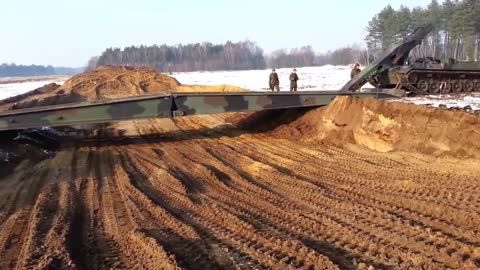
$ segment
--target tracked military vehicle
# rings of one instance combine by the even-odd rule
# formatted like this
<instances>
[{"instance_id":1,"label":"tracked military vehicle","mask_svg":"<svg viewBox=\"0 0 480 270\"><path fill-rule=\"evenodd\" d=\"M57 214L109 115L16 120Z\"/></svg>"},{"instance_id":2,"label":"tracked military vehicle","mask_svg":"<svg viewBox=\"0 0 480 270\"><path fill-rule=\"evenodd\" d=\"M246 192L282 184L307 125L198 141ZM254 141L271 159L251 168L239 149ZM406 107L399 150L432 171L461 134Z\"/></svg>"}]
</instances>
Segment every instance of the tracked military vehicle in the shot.
<instances>
[{"instance_id":1,"label":"tracked military vehicle","mask_svg":"<svg viewBox=\"0 0 480 270\"><path fill-rule=\"evenodd\" d=\"M432 30L432 25L427 25L417 29L405 40L392 48L366 68L358 75L346 84L342 89L345 91L356 91L363 85L368 82L377 88L395 88L404 89L415 94L429 94L468 92L476 91L480 93L480 62L458 62L453 59L440 60L429 57L416 59L413 63L409 63L409 56L412 49L421 44L421 42Z\"/></svg>"},{"instance_id":2,"label":"tracked military vehicle","mask_svg":"<svg viewBox=\"0 0 480 270\"><path fill-rule=\"evenodd\" d=\"M454 58L443 61L431 58L419 58L412 64L401 66L395 66L382 73L377 74L369 79L369 82L376 87L385 88L402 87L413 92L434 94L441 93L476 92L480 92L480 62L455 62Z\"/></svg>"}]
</instances>

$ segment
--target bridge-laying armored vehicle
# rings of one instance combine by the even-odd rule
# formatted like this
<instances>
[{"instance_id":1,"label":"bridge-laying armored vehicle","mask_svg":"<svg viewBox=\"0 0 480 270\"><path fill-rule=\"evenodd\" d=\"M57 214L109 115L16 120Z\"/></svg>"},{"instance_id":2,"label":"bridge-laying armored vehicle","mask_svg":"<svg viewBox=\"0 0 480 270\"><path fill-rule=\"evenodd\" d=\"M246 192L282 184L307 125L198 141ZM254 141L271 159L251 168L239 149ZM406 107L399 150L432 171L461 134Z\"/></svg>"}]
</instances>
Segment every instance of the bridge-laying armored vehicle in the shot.
<instances>
[{"instance_id":1,"label":"bridge-laying armored vehicle","mask_svg":"<svg viewBox=\"0 0 480 270\"><path fill-rule=\"evenodd\" d=\"M407 89L415 92L436 94L439 93L464 92L471 92L473 91L480 92L480 62L457 62L453 59L441 60L430 58L419 58L414 63L402 66L395 66L384 72L371 77L368 81L373 85L380 88L390 88L402 86Z\"/></svg>"},{"instance_id":2,"label":"bridge-laying armored vehicle","mask_svg":"<svg viewBox=\"0 0 480 270\"><path fill-rule=\"evenodd\" d=\"M432 30L431 24L417 29L404 41L395 46L380 57L344 86L341 90L348 91L355 91L368 82L377 88L401 88L416 94L420 94L431 93L431 94L480 91L480 62L458 62L453 59L448 59L440 60L429 57L415 59L413 63L409 63L409 56L412 49L421 44L421 42Z\"/></svg>"}]
</instances>

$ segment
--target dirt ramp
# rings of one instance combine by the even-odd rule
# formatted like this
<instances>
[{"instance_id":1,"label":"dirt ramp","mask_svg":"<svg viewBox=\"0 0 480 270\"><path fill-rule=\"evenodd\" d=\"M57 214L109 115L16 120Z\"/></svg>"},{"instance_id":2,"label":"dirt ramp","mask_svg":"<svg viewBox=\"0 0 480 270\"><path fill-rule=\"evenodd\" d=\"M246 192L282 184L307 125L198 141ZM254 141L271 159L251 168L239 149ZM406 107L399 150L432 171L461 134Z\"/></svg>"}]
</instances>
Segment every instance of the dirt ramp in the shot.
<instances>
[{"instance_id":1,"label":"dirt ramp","mask_svg":"<svg viewBox=\"0 0 480 270\"><path fill-rule=\"evenodd\" d=\"M402 151L417 151L423 153L437 155L449 155L457 157L471 157L480 158L480 133L477 129L480 125L480 117L460 112L454 112L433 108L397 102L388 102L373 99L361 100L348 97L338 97L329 105L323 108L310 111L292 123L280 127L274 130L275 135L291 138L298 138L309 143L324 142L338 146L343 146L351 144L360 145L379 152Z\"/></svg>"}]
</instances>

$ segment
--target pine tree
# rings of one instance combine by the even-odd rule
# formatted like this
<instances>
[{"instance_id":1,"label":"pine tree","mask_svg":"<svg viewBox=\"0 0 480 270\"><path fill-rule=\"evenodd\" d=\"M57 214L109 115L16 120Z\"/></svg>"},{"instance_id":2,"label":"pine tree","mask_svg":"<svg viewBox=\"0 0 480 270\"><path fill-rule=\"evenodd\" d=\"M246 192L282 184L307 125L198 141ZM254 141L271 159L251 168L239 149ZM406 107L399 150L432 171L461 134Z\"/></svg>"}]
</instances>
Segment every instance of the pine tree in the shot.
<instances>
[{"instance_id":1,"label":"pine tree","mask_svg":"<svg viewBox=\"0 0 480 270\"><path fill-rule=\"evenodd\" d=\"M451 20L452 38L456 41L453 58L470 60L474 53L474 41L473 37L475 33L475 26L473 18L475 17L474 11L468 1L462 1L461 4L457 6Z\"/></svg>"},{"instance_id":2,"label":"pine tree","mask_svg":"<svg viewBox=\"0 0 480 270\"><path fill-rule=\"evenodd\" d=\"M387 49L393 45L396 41L397 32L396 17L396 13L394 9L389 5L381 11L378 15L378 23L379 21L381 31L380 38L382 49Z\"/></svg>"},{"instance_id":3,"label":"pine tree","mask_svg":"<svg viewBox=\"0 0 480 270\"><path fill-rule=\"evenodd\" d=\"M409 8L402 5L396 14L396 29L397 35L396 39L397 41L406 39L408 35L412 32L412 16L411 12Z\"/></svg>"},{"instance_id":4,"label":"pine tree","mask_svg":"<svg viewBox=\"0 0 480 270\"><path fill-rule=\"evenodd\" d=\"M426 40L422 45L414 49L411 53L416 57L421 57L432 56L437 58L448 57L453 57L459 60L475 60L479 58L480 34L480 0L444 0L442 4L439 4L439 0L432 0L426 8L417 7L410 10L402 5L397 11L389 5L373 17L371 21L368 23L366 41L369 49L380 48L384 50L392 45L399 40L403 39L417 27L427 24L432 24L434 28Z\"/></svg>"},{"instance_id":5,"label":"pine tree","mask_svg":"<svg viewBox=\"0 0 480 270\"><path fill-rule=\"evenodd\" d=\"M456 5L452 0L445 0L442 5L441 18L441 28L444 34L444 42L443 40L444 47L443 56L448 58L453 57L453 53L451 33L452 28L451 23L452 18L455 11Z\"/></svg>"},{"instance_id":6,"label":"pine tree","mask_svg":"<svg viewBox=\"0 0 480 270\"><path fill-rule=\"evenodd\" d=\"M437 0L432 0L430 4L428 6L426 11L427 17L427 22L433 25L434 27L432 31L429 36L431 40L432 54L433 57L438 58L441 51L438 48L440 47L441 39L440 34L442 22L441 15L442 17L441 11L441 7Z\"/></svg>"}]
</instances>

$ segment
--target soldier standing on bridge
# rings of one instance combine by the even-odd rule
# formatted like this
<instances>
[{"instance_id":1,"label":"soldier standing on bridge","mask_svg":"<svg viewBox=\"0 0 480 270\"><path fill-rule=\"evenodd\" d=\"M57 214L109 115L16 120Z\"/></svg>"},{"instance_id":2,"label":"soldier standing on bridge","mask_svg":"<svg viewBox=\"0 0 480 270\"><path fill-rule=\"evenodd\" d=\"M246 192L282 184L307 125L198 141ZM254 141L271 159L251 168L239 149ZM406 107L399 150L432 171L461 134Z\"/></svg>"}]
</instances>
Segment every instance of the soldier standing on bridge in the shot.
<instances>
[{"instance_id":1,"label":"soldier standing on bridge","mask_svg":"<svg viewBox=\"0 0 480 270\"><path fill-rule=\"evenodd\" d=\"M276 89L278 91L280 91L279 86L279 79L277 73L276 74L275 69L272 69L272 71L269 77L269 86L272 92L273 91Z\"/></svg>"},{"instance_id":2,"label":"soldier standing on bridge","mask_svg":"<svg viewBox=\"0 0 480 270\"><path fill-rule=\"evenodd\" d=\"M290 91L297 91L297 82L299 79L297 74L296 73L296 69L293 69L293 70L289 77L290 83Z\"/></svg>"},{"instance_id":3,"label":"soldier standing on bridge","mask_svg":"<svg viewBox=\"0 0 480 270\"><path fill-rule=\"evenodd\" d=\"M355 67L351 70L350 78L351 76L351 80L352 79L361 72L361 69L358 67L360 66L359 63L357 63L353 66Z\"/></svg>"}]
</instances>

